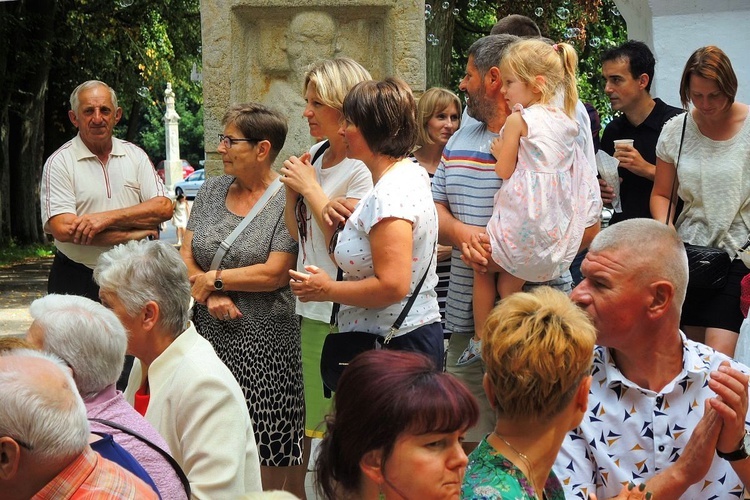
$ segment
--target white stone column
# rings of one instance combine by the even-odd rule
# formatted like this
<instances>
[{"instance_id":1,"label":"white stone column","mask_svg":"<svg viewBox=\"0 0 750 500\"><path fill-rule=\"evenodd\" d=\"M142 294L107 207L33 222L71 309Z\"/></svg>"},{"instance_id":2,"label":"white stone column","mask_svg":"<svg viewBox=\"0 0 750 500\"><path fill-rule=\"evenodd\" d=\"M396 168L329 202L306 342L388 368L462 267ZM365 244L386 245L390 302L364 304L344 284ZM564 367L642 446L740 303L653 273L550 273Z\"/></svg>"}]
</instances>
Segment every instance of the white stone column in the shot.
<instances>
[{"instance_id":1,"label":"white stone column","mask_svg":"<svg viewBox=\"0 0 750 500\"><path fill-rule=\"evenodd\" d=\"M166 111L164 116L165 128L166 150L166 159L164 163L165 175L165 184L168 192L172 193L175 183L182 180L182 162L180 157L179 144L179 134L178 123L180 118L175 109L175 94L171 87L171 83L167 83L165 94Z\"/></svg>"},{"instance_id":2,"label":"white stone column","mask_svg":"<svg viewBox=\"0 0 750 500\"><path fill-rule=\"evenodd\" d=\"M652 49L656 58L655 78L651 90L652 96L659 97L669 104L680 107L679 84L686 61L695 50L703 46L714 45L722 49L730 58L739 83L737 101L750 103L750 35L747 30L750 25L750 0L614 0L627 24L629 38L640 40L648 44Z\"/></svg>"}]
</instances>

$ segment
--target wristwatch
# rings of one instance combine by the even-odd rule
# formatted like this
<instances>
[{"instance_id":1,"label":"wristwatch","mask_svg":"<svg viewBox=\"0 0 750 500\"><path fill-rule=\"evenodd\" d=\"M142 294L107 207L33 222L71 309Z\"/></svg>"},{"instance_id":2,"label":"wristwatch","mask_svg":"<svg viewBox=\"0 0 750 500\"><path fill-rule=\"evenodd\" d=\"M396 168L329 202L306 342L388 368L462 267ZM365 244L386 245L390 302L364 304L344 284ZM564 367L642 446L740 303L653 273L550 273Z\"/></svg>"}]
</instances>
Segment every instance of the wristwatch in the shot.
<instances>
[{"instance_id":1,"label":"wristwatch","mask_svg":"<svg viewBox=\"0 0 750 500\"><path fill-rule=\"evenodd\" d=\"M223 281L221 278L222 269L218 269L216 272L214 283L214 287L216 291L222 291L224 287Z\"/></svg>"},{"instance_id":2,"label":"wristwatch","mask_svg":"<svg viewBox=\"0 0 750 500\"><path fill-rule=\"evenodd\" d=\"M743 460L750 457L750 435L745 430L745 434L740 442L738 449L730 453L726 453L720 452L717 448L716 452L719 457L730 462L735 461Z\"/></svg>"}]
</instances>

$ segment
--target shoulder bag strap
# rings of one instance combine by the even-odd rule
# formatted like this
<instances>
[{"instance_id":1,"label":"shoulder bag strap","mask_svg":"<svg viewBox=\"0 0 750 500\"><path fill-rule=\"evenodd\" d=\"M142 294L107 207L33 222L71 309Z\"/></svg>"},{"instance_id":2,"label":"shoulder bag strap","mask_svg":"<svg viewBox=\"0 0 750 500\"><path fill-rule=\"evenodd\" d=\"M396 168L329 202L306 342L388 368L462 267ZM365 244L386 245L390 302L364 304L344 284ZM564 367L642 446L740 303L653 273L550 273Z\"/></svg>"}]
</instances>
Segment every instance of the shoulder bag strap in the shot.
<instances>
[{"instance_id":1,"label":"shoulder bag strap","mask_svg":"<svg viewBox=\"0 0 750 500\"><path fill-rule=\"evenodd\" d=\"M313 166L317 159L323 155L326 150L330 147L330 141L326 140L319 148L312 157L310 162Z\"/></svg>"},{"instance_id":2,"label":"shoulder bag strap","mask_svg":"<svg viewBox=\"0 0 750 500\"><path fill-rule=\"evenodd\" d=\"M685 134L687 118L689 111L685 111L684 117L677 159L675 163L675 171L671 190L670 191L670 197L669 201L668 210L665 222L668 226L671 216L671 211L673 203L673 200L676 195L677 179L677 170L678 166Z\"/></svg>"},{"instance_id":3,"label":"shoulder bag strap","mask_svg":"<svg viewBox=\"0 0 750 500\"><path fill-rule=\"evenodd\" d=\"M326 140L318 149L312 157L310 162L313 166L316 160L323 155L326 150L330 147L330 141ZM297 201L297 208L302 203L304 203L304 197L300 194Z\"/></svg>"},{"instance_id":4,"label":"shoulder bag strap","mask_svg":"<svg viewBox=\"0 0 750 500\"><path fill-rule=\"evenodd\" d=\"M432 261L432 256L431 258L428 267L405 305L401 313L392 326L384 342L387 343L395 335L408 314L419 293L424 282L429 272Z\"/></svg>"},{"instance_id":5,"label":"shoulder bag strap","mask_svg":"<svg viewBox=\"0 0 750 500\"><path fill-rule=\"evenodd\" d=\"M392 337L398 330L407 316L412 306L418 295L430 269L430 265L432 262L432 256L427 269L416 286L414 290L404 306L400 314L391 327L384 342L385 343L389 342ZM330 323L332 329L337 323L337 318L340 307L340 303L333 303L332 313ZM341 281L343 278L343 272L341 268L338 268L337 277L337 281ZM433 254L434 256L436 246L433 250Z\"/></svg>"},{"instance_id":6,"label":"shoulder bag strap","mask_svg":"<svg viewBox=\"0 0 750 500\"><path fill-rule=\"evenodd\" d=\"M332 307L332 311L330 319L330 330L332 331L337 325L338 319L338 313L340 309L340 303L334 302ZM337 274L336 281L343 281L343 270L339 267L337 267Z\"/></svg>"},{"instance_id":7,"label":"shoulder bag strap","mask_svg":"<svg viewBox=\"0 0 750 500\"><path fill-rule=\"evenodd\" d=\"M330 141L326 140L318 149L312 157L310 162L313 166L316 160L323 155L326 150L330 147ZM298 218L300 207L304 202L304 196L299 194L296 204L295 213L295 217ZM299 221L298 219L298 223L306 223L306 221ZM300 241L300 245L302 245L302 241ZM302 238L301 234L299 238Z\"/></svg>"},{"instance_id":8,"label":"shoulder bag strap","mask_svg":"<svg viewBox=\"0 0 750 500\"><path fill-rule=\"evenodd\" d=\"M177 474L187 495L187 499L191 497L191 490L189 481L181 467L173 457L168 452L157 445L144 436L139 433L120 424L108 420L95 418L89 418L88 420L92 422L96 422L121 431L138 439L163 456L170 464Z\"/></svg>"},{"instance_id":9,"label":"shoulder bag strap","mask_svg":"<svg viewBox=\"0 0 750 500\"><path fill-rule=\"evenodd\" d=\"M278 192L282 184L278 176L268 187L260 199L255 204L245 217L223 242L219 246L215 254L211 263L210 270L214 270L218 269L225 255L235 240L244 230L255 217L265 206L272 197Z\"/></svg>"}]
</instances>

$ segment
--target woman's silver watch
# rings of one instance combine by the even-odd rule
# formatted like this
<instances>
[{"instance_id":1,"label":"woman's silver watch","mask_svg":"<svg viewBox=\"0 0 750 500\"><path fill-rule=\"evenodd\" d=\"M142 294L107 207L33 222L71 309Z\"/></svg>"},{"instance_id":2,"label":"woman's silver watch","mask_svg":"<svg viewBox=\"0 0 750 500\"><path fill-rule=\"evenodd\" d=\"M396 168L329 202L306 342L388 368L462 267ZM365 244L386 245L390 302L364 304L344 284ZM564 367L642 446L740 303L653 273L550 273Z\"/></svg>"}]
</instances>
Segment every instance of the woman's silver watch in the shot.
<instances>
[{"instance_id":1,"label":"woman's silver watch","mask_svg":"<svg viewBox=\"0 0 750 500\"><path fill-rule=\"evenodd\" d=\"M217 269L215 278L214 283L214 287L216 291L222 291L224 287L223 281L221 278L222 269Z\"/></svg>"}]
</instances>

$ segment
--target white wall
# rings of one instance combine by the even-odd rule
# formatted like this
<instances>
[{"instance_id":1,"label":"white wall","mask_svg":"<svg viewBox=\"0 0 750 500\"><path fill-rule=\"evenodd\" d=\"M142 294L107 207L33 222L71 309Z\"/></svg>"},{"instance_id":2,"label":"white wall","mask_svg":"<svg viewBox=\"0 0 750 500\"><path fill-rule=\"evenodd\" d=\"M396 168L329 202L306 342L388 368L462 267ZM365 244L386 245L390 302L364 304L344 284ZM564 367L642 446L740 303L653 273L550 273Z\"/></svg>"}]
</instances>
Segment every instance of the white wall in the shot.
<instances>
[{"instance_id":1,"label":"white wall","mask_svg":"<svg viewBox=\"0 0 750 500\"><path fill-rule=\"evenodd\" d=\"M653 50L657 61L654 82L651 91L652 95L661 98L668 103L679 107L679 82L687 59L697 48L708 45L716 45L728 54L737 75L739 84L737 100L750 105L750 1L746 0L615 0L627 24L629 37L645 41Z\"/></svg>"}]
</instances>

